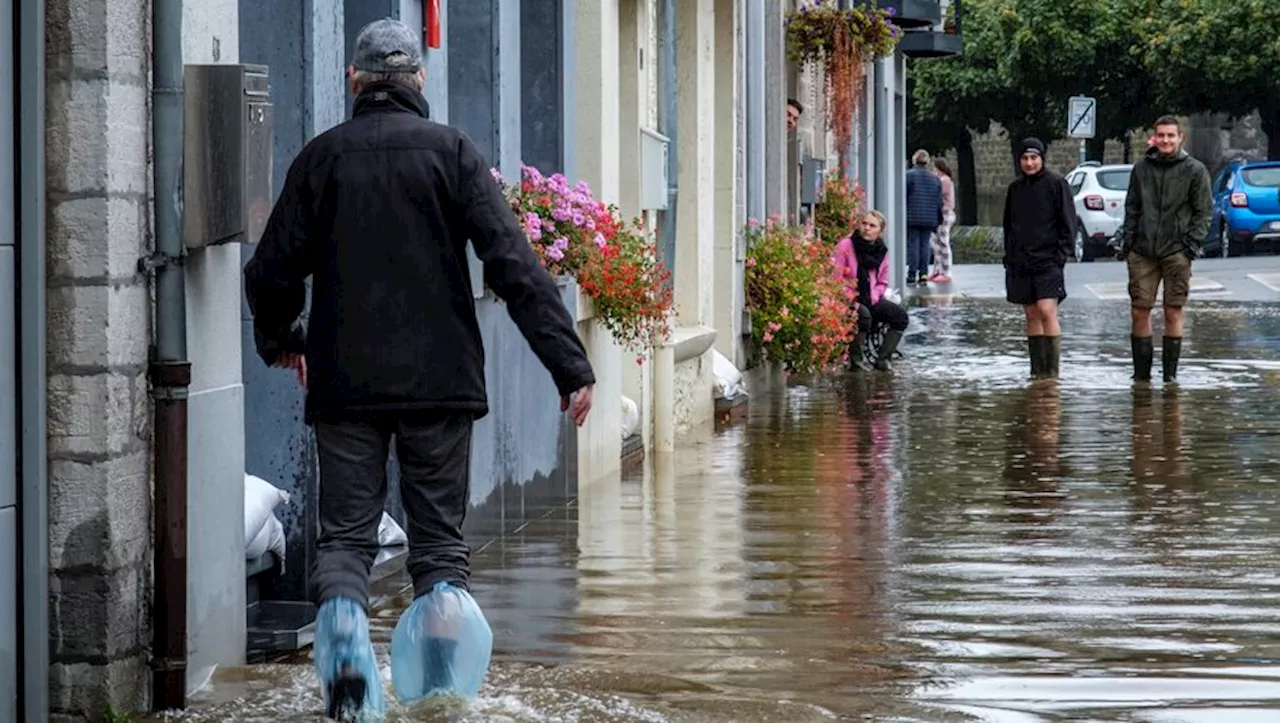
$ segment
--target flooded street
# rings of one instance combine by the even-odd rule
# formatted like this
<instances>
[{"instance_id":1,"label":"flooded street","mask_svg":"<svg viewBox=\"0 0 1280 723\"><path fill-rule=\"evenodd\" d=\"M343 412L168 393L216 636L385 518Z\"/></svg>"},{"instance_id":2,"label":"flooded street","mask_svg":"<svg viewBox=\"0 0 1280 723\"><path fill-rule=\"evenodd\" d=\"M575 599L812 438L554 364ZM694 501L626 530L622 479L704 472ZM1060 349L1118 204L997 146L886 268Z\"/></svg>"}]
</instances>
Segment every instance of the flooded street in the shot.
<instances>
[{"instance_id":1,"label":"flooded street","mask_svg":"<svg viewBox=\"0 0 1280 723\"><path fill-rule=\"evenodd\" d=\"M896 373L795 380L773 395L753 395L749 418L622 478L591 483L575 506L477 554L472 586L495 631L495 661L481 699L468 707L434 703L413 711L394 707L389 719L407 721L1053 721L1244 722L1280 720L1280 315L1269 305L1196 303L1190 310L1179 387L1133 387L1130 376L1127 306L1066 302L1061 381L1029 383L1019 311L1004 303L977 301L936 302L912 310L912 328ZM322 699L304 652L295 662L221 671L181 718L196 721L318 721ZM377 611L375 639L384 643L408 599L391 592Z\"/></svg>"}]
</instances>

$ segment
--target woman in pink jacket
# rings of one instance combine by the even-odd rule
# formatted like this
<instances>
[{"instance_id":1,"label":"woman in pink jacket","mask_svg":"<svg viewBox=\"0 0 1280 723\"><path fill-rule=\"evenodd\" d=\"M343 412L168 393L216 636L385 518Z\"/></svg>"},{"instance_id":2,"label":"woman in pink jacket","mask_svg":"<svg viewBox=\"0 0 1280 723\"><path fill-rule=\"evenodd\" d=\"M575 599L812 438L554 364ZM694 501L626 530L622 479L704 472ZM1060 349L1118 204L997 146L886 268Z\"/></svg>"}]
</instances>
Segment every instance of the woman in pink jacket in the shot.
<instances>
[{"instance_id":1,"label":"woman in pink jacket","mask_svg":"<svg viewBox=\"0 0 1280 723\"><path fill-rule=\"evenodd\" d=\"M853 235L840 240L836 245L832 260L837 275L844 282L847 295L857 306L859 336L871 333L873 322L888 325L874 368L889 371L889 359L896 350L909 323L907 311L884 296L889 284L890 263L888 259L888 250L883 239L886 227L885 215L872 209L862 216ZM864 353L864 346L860 341L853 344L850 354L850 368L867 371L872 368Z\"/></svg>"}]
</instances>

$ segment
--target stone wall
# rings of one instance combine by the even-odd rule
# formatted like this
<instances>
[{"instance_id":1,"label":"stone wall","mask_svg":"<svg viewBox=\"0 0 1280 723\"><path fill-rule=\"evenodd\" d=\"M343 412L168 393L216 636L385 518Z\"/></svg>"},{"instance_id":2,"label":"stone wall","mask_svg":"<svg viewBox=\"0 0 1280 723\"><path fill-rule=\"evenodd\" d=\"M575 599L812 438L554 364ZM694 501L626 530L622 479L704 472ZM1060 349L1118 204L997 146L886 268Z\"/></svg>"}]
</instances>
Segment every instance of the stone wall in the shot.
<instances>
[{"instance_id":1,"label":"stone wall","mask_svg":"<svg viewBox=\"0 0 1280 723\"><path fill-rule=\"evenodd\" d=\"M48 401L51 717L99 716L106 705L133 711L146 705L151 494L150 407L145 376L150 330L148 283L135 267L152 242L149 224L147 3L142 0L50 0L46 5L48 253Z\"/></svg>"}]
</instances>

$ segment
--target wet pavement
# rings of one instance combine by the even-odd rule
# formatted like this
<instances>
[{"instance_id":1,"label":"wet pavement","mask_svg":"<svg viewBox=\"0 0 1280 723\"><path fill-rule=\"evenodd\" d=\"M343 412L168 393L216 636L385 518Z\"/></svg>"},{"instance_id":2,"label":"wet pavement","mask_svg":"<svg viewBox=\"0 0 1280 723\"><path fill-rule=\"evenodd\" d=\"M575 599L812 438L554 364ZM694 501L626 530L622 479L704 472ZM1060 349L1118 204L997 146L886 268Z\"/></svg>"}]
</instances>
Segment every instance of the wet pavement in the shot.
<instances>
[{"instance_id":1,"label":"wet pavement","mask_svg":"<svg viewBox=\"0 0 1280 723\"><path fill-rule=\"evenodd\" d=\"M1067 302L1061 381L1028 383L1019 312L1007 304L970 300L936 301L912 311L913 323L897 373L792 380L787 389L753 399L746 423L713 434L624 478L594 483L577 505L477 554L473 586L495 629L495 662L481 699L468 706L435 703L389 716L403 721L1053 721L1244 722L1280 720L1280 352L1280 308L1268 305L1198 304L1189 313L1180 386L1135 387L1128 379L1127 309L1123 305ZM198 721L319 721L320 695L304 656L292 663L220 671L184 718ZM385 642L406 599L391 593L379 610L375 639Z\"/></svg>"}]
</instances>

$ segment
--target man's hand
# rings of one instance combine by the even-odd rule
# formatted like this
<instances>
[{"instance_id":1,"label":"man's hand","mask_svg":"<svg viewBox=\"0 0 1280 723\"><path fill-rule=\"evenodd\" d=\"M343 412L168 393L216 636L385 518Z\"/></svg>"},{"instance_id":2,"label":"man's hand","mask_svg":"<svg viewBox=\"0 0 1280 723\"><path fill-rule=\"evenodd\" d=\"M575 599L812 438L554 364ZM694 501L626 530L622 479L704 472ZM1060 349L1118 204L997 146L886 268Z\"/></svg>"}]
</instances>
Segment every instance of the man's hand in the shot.
<instances>
[{"instance_id":1,"label":"man's hand","mask_svg":"<svg viewBox=\"0 0 1280 723\"><path fill-rule=\"evenodd\" d=\"M286 353L279 356L273 366L277 368L292 369L295 373L301 386L305 389L307 386L307 368L305 354Z\"/></svg>"},{"instance_id":2,"label":"man's hand","mask_svg":"<svg viewBox=\"0 0 1280 723\"><path fill-rule=\"evenodd\" d=\"M562 397L561 404L561 411L568 411L576 426L581 427L585 422L592 405L592 399L593 385L588 385L581 388L572 395Z\"/></svg>"}]
</instances>

